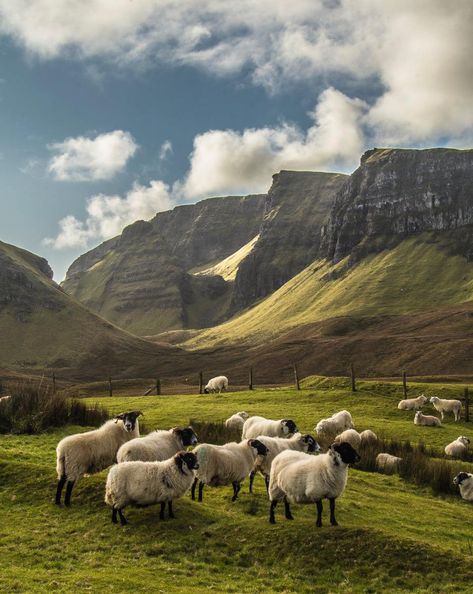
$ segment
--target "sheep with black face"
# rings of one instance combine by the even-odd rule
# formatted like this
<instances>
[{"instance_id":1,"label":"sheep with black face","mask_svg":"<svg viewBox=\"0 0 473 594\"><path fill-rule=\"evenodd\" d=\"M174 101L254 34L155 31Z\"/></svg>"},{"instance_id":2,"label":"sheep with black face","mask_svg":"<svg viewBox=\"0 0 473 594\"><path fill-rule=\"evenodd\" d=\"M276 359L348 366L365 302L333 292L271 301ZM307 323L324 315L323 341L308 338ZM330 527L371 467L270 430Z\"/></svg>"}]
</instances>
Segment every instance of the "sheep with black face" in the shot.
<instances>
[{"instance_id":1,"label":"sheep with black face","mask_svg":"<svg viewBox=\"0 0 473 594\"><path fill-rule=\"evenodd\" d=\"M117 461L120 463L127 461L160 461L168 459L178 452L190 446L196 445L198 441L197 436L192 427L189 426L184 428L177 427L167 430L156 430L144 437L140 437L129 441L120 447L117 456Z\"/></svg>"},{"instance_id":2,"label":"sheep with black face","mask_svg":"<svg viewBox=\"0 0 473 594\"><path fill-rule=\"evenodd\" d=\"M473 473L460 472L457 476L454 477L453 482L455 485L459 486L460 494L463 499L467 501L473 501Z\"/></svg>"}]
</instances>

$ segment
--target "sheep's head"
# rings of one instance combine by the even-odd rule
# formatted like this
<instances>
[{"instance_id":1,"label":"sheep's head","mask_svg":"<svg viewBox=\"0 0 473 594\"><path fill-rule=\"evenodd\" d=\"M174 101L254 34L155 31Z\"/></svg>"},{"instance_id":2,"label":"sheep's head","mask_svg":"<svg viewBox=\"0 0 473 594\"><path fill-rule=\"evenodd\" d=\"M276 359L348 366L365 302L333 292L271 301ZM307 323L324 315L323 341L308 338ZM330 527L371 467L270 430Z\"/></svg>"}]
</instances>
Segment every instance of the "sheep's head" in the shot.
<instances>
[{"instance_id":1,"label":"sheep's head","mask_svg":"<svg viewBox=\"0 0 473 594\"><path fill-rule=\"evenodd\" d=\"M439 400L439 398L434 396L432 397L431 397L429 401L433 404L438 402ZM424 403L427 401L427 398L423 397L425 398Z\"/></svg>"},{"instance_id":2,"label":"sheep's head","mask_svg":"<svg viewBox=\"0 0 473 594\"><path fill-rule=\"evenodd\" d=\"M186 475L186 469L191 471L195 470L199 468L197 457L194 453L190 452L182 451L177 453L174 457L177 466L182 473Z\"/></svg>"},{"instance_id":3,"label":"sheep's head","mask_svg":"<svg viewBox=\"0 0 473 594\"><path fill-rule=\"evenodd\" d=\"M128 432L134 431L136 424L137 417L144 414L140 411L130 411L132 412L119 413L121 414L114 416L116 424L120 420L122 421L125 429Z\"/></svg>"},{"instance_id":4,"label":"sheep's head","mask_svg":"<svg viewBox=\"0 0 473 594\"><path fill-rule=\"evenodd\" d=\"M340 443L335 443L330 446L329 453L333 456L335 465L339 465L342 463L346 465L355 463L359 462L361 458L354 448L347 442Z\"/></svg>"},{"instance_id":5,"label":"sheep's head","mask_svg":"<svg viewBox=\"0 0 473 594\"><path fill-rule=\"evenodd\" d=\"M243 420L247 420L249 418L249 414L247 412L243 411L239 412L236 414L241 417Z\"/></svg>"},{"instance_id":6,"label":"sheep's head","mask_svg":"<svg viewBox=\"0 0 473 594\"><path fill-rule=\"evenodd\" d=\"M473 478L473 474L464 472L460 472L459 474L455 476L453 480L453 484L458 485L462 485L463 482L471 478Z\"/></svg>"},{"instance_id":7,"label":"sheep's head","mask_svg":"<svg viewBox=\"0 0 473 594\"><path fill-rule=\"evenodd\" d=\"M470 445L470 439L465 436L459 436L457 439L457 441L461 442L463 445L468 446L469 443Z\"/></svg>"},{"instance_id":8,"label":"sheep's head","mask_svg":"<svg viewBox=\"0 0 473 594\"><path fill-rule=\"evenodd\" d=\"M305 445L305 449L307 453L314 453L320 451L320 446L316 440L309 434L307 434L302 436L302 440Z\"/></svg>"},{"instance_id":9,"label":"sheep's head","mask_svg":"<svg viewBox=\"0 0 473 594\"><path fill-rule=\"evenodd\" d=\"M256 439L250 439L249 441L248 439L248 444L254 451L257 457L258 456L264 456L268 453L268 449L260 440Z\"/></svg>"},{"instance_id":10,"label":"sheep's head","mask_svg":"<svg viewBox=\"0 0 473 594\"><path fill-rule=\"evenodd\" d=\"M196 445L198 441L198 437L191 426L184 428L180 428L178 427L173 429L173 431L181 440L184 447Z\"/></svg>"},{"instance_id":11,"label":"sheep's head","mask_svg":"<svg viewBox=\"0 0 473 594\"><path fill-rule=\"evenodd\" d=\"M418 420L422 415L422 412L421 411L417 411L415 414L414 420Z\"/></svg>"},{"instance_id":12,"label":"sheep's head","mask_svg":"<svg viewBox=\"0 0 473 594\"><path fill-rule=\"evenodd\" d=\"M299 430L298 429L294 421L290 419L283 419L279 422L281 422L282 429L284 434L286 435L290 435L295 433Z\"/></svg>"}]
</instances>

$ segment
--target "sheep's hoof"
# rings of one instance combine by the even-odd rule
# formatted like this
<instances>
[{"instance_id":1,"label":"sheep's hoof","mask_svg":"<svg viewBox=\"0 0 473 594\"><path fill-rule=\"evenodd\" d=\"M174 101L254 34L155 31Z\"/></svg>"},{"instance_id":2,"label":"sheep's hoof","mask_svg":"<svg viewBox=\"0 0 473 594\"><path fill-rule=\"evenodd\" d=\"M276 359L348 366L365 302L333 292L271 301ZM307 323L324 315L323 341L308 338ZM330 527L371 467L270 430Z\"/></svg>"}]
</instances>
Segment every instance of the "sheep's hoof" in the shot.
<instances>
[{"instance_id":1,"label":"sheep's hoof","mask_svg":"<svg viewBox=\"0 0 473 594\"><path fill-rule=\"evenodd\" d=\"M294 516L293 518L292 514L289 514L285 516L287 520L294 520Z\"/></svg>"},{"instance_id":2,"label":"sheep's hoof","mask_svg":"<svg viewBox=\"0 0 473 594\"><path fill-rule=\"evenodd\" d=\"M317 521L316 523L316 527L319 528L323 527L322 526L322 522L321 521Z\"/></svg>"},{"instance_id":3,"label":"sheep's hoof","mask_svg":"<svg viewBox=\"0 0 473 594\"><path fill-rule=\"evenodd\" d=\"M275 524L276 522L274 517L270 517L269 521L271 524Z\"/></svg>"},{"instance_id":4,"label":"sheep's hoof","mask_svg":"<svg viewBox=\"0 0 473 594\"><path fill-rule=\"evenodd\" d=\"M175 519L175 516L173 512L170 512L169 514L169 518L171 519Z\"/></svg>"},{"instance_id":5,"label":"sheep's hoof","mask_svg":"<svg viewBox=\"0 0 473 594\"><path fill-rule=\"evenodd\" d=\"M338 526L338 522L336 520L332 520L334 521L331 521L331 525L334 526Z\"/></svg>"}]
</instances>

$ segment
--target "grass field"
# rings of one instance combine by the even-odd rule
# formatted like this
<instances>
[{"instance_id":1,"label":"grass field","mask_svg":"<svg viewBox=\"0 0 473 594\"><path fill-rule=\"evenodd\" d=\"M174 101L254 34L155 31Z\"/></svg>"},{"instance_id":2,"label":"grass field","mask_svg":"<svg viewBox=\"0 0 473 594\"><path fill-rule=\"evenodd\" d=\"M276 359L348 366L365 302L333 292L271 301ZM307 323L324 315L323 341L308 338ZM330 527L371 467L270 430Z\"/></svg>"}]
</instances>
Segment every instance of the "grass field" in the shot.
<instances>
[{"instance_id":1,"label":"grass field","mask_svg":"<svg viewBox=\"0 0 473 594\"><path fill-rule=\"evenodd\" d=\"M418 488L398 478L351 469L347 490L337 505L338 528L329 527L327 504L324 510L324 528L315 529L315 506L293 506L295 522L286 521L279 510L275 527L267 522L268 507L262 479L255 482L256 494L250 497L244 484L239 501L230 503L230 488L205 489L203 504L192 502L188 496L175 503L176 520L159 522L157 508L128 509L129 525L124 528L112 525L103 497L106 472L79 481L70 510L52 504L55 487L55 446L60 437L85 428L68 427L38 436L0 435L0 557L3 562L0 592L164 592L295 593L473 592L473 506L456 497L434 498L428 488ZM221 420L238 409L275 418L292 416L303 431L310 431L320 418L343 408L350 410L358 429L370 428L386 437L409 438L439 449L462 433L473 437L473 424L455 423L449 419L441 429L414 427L411 414L395 409L401 394L400 385L362 382L354 395L346 388L346 381L309 378L300 392L284 389L231 393L225 395L93 398L89 402L101 401L111 412L140 408L148 429L186 423L192 418L199 420ZM412 396L423 390L428 394L459 395L459 386L429 384L412 386Z\"/></svg>"}]
</instances>

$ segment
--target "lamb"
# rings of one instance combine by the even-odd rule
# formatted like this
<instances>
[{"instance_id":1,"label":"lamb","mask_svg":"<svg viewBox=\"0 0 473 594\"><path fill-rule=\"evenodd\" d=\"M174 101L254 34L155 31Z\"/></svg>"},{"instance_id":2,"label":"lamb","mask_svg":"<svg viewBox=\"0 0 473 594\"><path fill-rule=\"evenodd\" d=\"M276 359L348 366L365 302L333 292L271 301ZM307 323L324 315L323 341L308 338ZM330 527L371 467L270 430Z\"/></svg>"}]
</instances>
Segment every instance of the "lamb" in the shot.
<instances>
[{"instance_id":1,"label":"lamb","mask_svg":"<svg viewBox=\"0 0 473 594\"><path fill-rule=\"evenodd\" d=\"M417 411L414 418L414 424L421 426L436 426L441 427L441 421L437 417L429 415L423 415L421 411Z\"/></svg>"},{"instance_id":2,"label":"lamb","mask_svg":"<svg viewBox=\"0 0 473 594\"><path fill-rule=\"evenodd\" d=\"M173 500L182 497L192 484L194 477L194 470L198 469L198 463L195 454L191 452L181 451L168 460L151 462L135 461L121 463L114 466L109 471L106 484L105 502L112 507L112 522L117 524L117 512L122 526L128 523L123 514L123 510L127 505L148 506L161 502L160 519L164 520L165 506L167 501L169 518L175 518L172 507Z\"/></svg>"},{"instance_id":3,"label":"lamb","mask_svg":"<svg viewBox=\"0 0 473 594\"><path fill-rule=\"evenodd\" d=\"M245 422L242 431L242 439L256 438L262 435L265 435L271 437L289 437L298 432L298 429L294 421L290 419L272 420L259 416L251 416Z\"/></svg>"},{"instance_id":4,"label":"lamb","mask_svg":"<svg viewBox=\"0 0 473 594\"><path fill-rule=\"evenodd\" d=\"M348 411L344 410L333 414L330 418L323 419L318 423L314 429L318 435L325 436L332 438L345 430L354 428L353 421L351 415Z\"/></svg>"},{"instance_id":5,"label":"lamb","mask_svg":"<svg viewBox=\"0 0 473 594\"><path fill-rule=\"evenodd\" d=\"M373 443L379 440L377 436L373 431L368 429L369 430L365 430L360 433L361 442L362 444L367 443Z\"/></svg>"},{"instance_id":6,"label":"lamb","mask_svg":"<svg viewBox=\"0 0 473 594\"><path fill-rule=\"evenodd\" d=\"M392 455L388 453L379 453L376 458L376 469L380 472L387 474L399 473L400 465L402 458Z\"/></svg>"},{"instance_id":7,"label":"lamb","mask_svg":"<svg viewBox=\"0 0 473 594\"><path fill-rule=\"evenodd\" d=\"M285 450L301 451L308 453L315 453L320 451L320 447L316 440L309 434L303 435L297 433L289 439L281 438L277 438L265 436L259 436L258 440L262 442L268 449L266 456L257 458L253 469L250 474L249 488L249 492L252 493L254 478L257 472L261 473L265 479L266 487L268 491L271 465L274 458L280 453Z\"/></svg>"},{"instance_id":8,"label":"lamb","mask_svg":"<svg viewBox=\"0 0 473 594\"><path fill-rule=\"evenodd\" d=\"M420 410L424 406L428 399L424 394L422 394L416 398L407 399L401 400L398 404L398 409L403 410Z\"/></svg>"},{"instance_id":9,"label":"lamb","mask_svg":"<svg viewBox=\"0 0 473 594\"><path fill-rule=\"evenodd\" d=\"M445 454L452 457L458 458L462 458L467 452L468 446L471 440L464 436L459 436L456 440L448 444L445 448Z\"/></svg>"},{"instance_id":10,"label":"lamb","mask_svg":"<svg viewBox=\"0 0 473 594\"><path fill-rule=\"evenodd\" d=\"M57 470L58 480L55 503L60 506L63 487L67 481L66 493L64 502L66 506L70 505L71 495L74 484L81 476L99 472L116 462L116 455L122 444L129 440L139 436L139 424L137 418L144 413L140 411L131 411L117 415L97 429L92 431L68 436L62 439L58 444L56 449L57 455Z\"/></svg>"},{"instance_id":11,"label":"lamb","mask_svg":"<svg viewBox=\"0 0 473 594\"><path fill-rule=\"evenodd\" d=\"M316 527L322 527L322 498L328 498L330 503L330 521L333 526L338 525L335 516L335 499L341 495L346 487L348 472L348 465L359 461L360 457L350 444L346 442L332 444L327 453L316 456L310 456L304 453L291 451L283 451L272 461L269 490L270 506L269 522L275 524L275 509L279 500L283 499L285 507L285 517L290 520L294 519L290 510L290 503L316 503L317 509L317 516Z\"/></svg>"},{"instance_id":12,"label":"lamb","mask_svg":"<svg viewBox=\"0 0 473 594\"><path fill-rule=\"evenodd\" d=\"M225 421L225 426L230 429L242 430L245 421L249 418L249 414L244 411L236 413L230 417Z\"/></svg>"},{"instance_id":13,"label":"lamb","mask_svg":"<svg viewBox=\"0 0 473 594\"><path fill-rule=\"evenodd\" d=\"M157 430L144 437L130 440L121 446L117 454L117 459L118 463L129 461L161 461L170 458L178 452L196 444L198 440L194 431L191 426L184 428L176 427L169 430Z\"/></svg>"},{"instance_id":14,"label":"lamb","mask_svg":"<svg viewBox=\"0 0 473 594\"><path fill-rule=\"evenodd\" d=\"M444 413L449 412L453 412L455 422L459 420L461 415L462 405L461 401L456 400L441 399L435 396L430 398L430 401L433 405L436 410L441 413L441 419L444 420Z\"/></svg>"},{"instance_id":15,"label":"lamb","mask_svg":"<svg viewBox=\"0 0 473 594\"><path fill-rule=\"evenodd\" d=\"M453 482L455 485L459 486L461 497L467 501L473 501L473 473L460 472L457 476L454 477Z\"/></svg>"},{"instance_id":16,"label":"lamb","mask_svg":"<svg viewBox=\"0 0 473 594\"><path fill-rule=\"evenodd\" d=\"M211 486L222 486L232 484L233 488L232 502L236 500L241 487L241 483L253 468L257 457L264 456L268 453L268 448L258 439L248 439L239 443L233 442L220 446L209 444L201 444L194 449L199 466L191 492L193 501L195 498L195 490L198 482L199 486L198 502L203 501L203 489L205 484Z\"/></svg>"},{"instance_id":17,"label":"lamb","mask_svg":"<svg viewBox=\"0 0 473 594\"><path fill-rule=\"evenodd\" d=\"M349 429L344 431L340 434L335 437L335 443L348 442L356 451L360 448L362 439L360 435L355 429Z\"/></svg>"},{"instance_id":18,"label":"lamb","mask_svg":"<svg viewBox=\"0 0 473 594\"><path fill-rule=\"evenodd\" d=\"M220 393L228 388L228 378L225 376L218 376L209 380L207 384L204 389L204 393L208 394L209 393L213 393L217 392Z\"/></svg>"}]
</instances>

